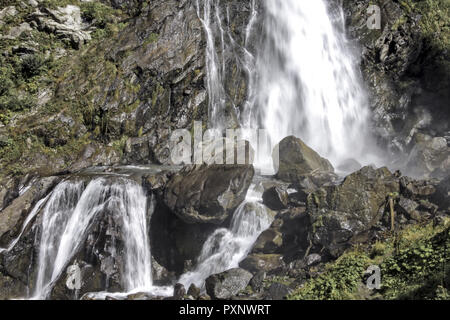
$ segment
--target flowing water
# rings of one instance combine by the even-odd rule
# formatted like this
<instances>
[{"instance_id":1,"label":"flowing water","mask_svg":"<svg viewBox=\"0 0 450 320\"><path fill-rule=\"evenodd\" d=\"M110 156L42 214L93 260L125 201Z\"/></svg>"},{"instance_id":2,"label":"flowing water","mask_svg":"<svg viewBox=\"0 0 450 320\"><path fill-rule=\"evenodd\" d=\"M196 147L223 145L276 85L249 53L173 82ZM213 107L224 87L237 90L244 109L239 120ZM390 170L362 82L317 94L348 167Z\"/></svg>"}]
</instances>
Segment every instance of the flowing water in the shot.
<instances>
[{"instance_id":1,"label":"flowing water","mask_svg":"<svg viewBox=\"0 0 450 320\"><path fill-rule=\"evenodd\" d=\"M224 128L223 117L217 115L226 113L227 98L223 83L226 72L225 60L230 58L230 51L234 60L240 62L248 77L248 97L239 118L243 130L265 129L269 137L268 141L269 147L261 145L261 141L256 141L249 135L244 137L250 140L255 149L263 148L270 150L263 155L257 153L256 166L264 166L271 162L271 150L279 141L288 136L293 135L302 139L322 156L328 159L336 166L351 158L358 160L362 165L379 162L369 130L369 105L358 66L359 57L354 51L346 37L342 10L328 7L327 0L264 0L259 8L260 12L256 12L254 0L252 1L249 21L246 30L246 38L243 50L227 50L228 45L237 45L222 21L227 21L227 10L220 10L219 0L203 0L203 22L207 36L207 54L208 89L210 109L214 116L210 120L210 126L217 128ZM254 27L257 15L262 21L262 30ZM258 42L256 53L248 42ZM219 39L220 45L213 39Z\"/></svg>"},{"instance_id":2,"label":"flowing water","mask_svg":"<svg viewBox=\"0 0 450 320\"><path fill-rule=\"evenodd\" d=\"M268 146L273 146L286 136L295 135L336 165L349 158L354 158L363 164L377 160L368 147L371 143L367 130L370 116L367 99L357 66L358 58L351 49L345 35L342 10L330 11L325 0L252 0L243 43L239 44L233 37L229 7L219 0L196 0L197 12L206 33L206 56L207 86L209 101L209 127L218 130L227 128L227 110L234 110L244 131L259 128L265 129L269 135ZM171 289L153 287L147 215L147 199L141 185L124 177L92 178L89 183L74 179L61 182L51 194L37 203L23 225L18 238L0 252L11 250L31 221L40 213L41 221L37 276L33 298L47 298L53 286L83 244L96 218L103 213L110 214L115 223L120 223L124 245L122 278L124 290L128 292L156 292L163 295L171 294ZM261 201L261 193L252 185L246 199L234 212L230 227L216 230L205 242L195 268L178 279L187 287L193 283L202 288L207 276L236 267L247 255L259 235L271 225L272 217ZM230 72L227 65L232 60L247 76L247 99L242 106L236 106L229 98L225 81ZM256 165L266 166L272 153L267 152L264 156L259 155ZM259 141L249 140L258 150L261 146L255 146Z\"/></svg>"},{"instance_id":3,"label":"flowing water","mask_svg":"<svg viewBox=\"0 0 450 320\"><path fill-rule=\"evenodd\" d=\"M255 185L252 185L248 192L246 199L235 211L229 228L222 228L218 229L208 238L203 246L201 253L198 259L196 268L192 271L182 275L179 280L187 289L192 283L198 287L204 289L204 281L209 275L220 273L227 270L238 267L239 263L247 256L258 236L269 227L273 219L266 208L261 202L261 192L255 191Z\"/></svg>"},{"instance_id":4,"label":"flowing water","mask_svg":"<svg viewBox=\"0 0 450 320\"><path fill-rule=\"evenodd\" d=\"M85 188L83 181L64 181L55 188L43 210L42 217L42 226L38 262L38 271L35 289L34 298L43 298L47 297L52 286L62 273L67 264L73 257L85 240L94 220L100 213L105 212L111 215L115 222L120 222L124 247L124 269L122 273L123 286L126 291L140 290L145 291L152 287L151 264L151 257L147 226L147 199L140 185L133 181L121 178L111 181L104 178L93 179Z\"/></svg>"}]
</instances>

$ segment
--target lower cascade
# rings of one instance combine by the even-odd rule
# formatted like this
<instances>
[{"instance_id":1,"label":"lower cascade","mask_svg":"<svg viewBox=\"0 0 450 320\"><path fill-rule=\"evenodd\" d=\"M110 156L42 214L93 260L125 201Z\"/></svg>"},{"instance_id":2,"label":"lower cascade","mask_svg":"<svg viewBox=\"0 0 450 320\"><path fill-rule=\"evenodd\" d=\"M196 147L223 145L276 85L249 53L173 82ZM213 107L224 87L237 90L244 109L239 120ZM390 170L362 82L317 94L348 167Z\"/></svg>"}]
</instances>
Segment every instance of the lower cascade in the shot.
<instances>
[{"instance_id":1,"label":"lower cascade","mask_svg":"<svg viewBox=\"0 0 450 320\"><path fill-rule=\"evenodd\" d=\"M83 181L65 181L59 184L53 192L43 210L41 237L39 250L37 279L33 298L45 298L48 294L51 287L64 270L70 260L84 241L93 222L100 214L105 213L119 225L123 241L123 266L121 271L124 290L129 291L148 291L152 288L151 257L147 227L147 199L140 185L131 180L119 178L111 182L104 178L93 179L85 188ZM110 254L115 255L115 247Z\"/></svg>"},{"instance_id":2,"label":"lower cascade","mask_svg":"<svg viewBox=\"0 0 450 320\"><path fill-rule=\"evenodd\" d=\"M261 193L255 192L255 185L252 185L244 202L235 210L229 229L223 228L218 229L208 238L203 246L201 253L197 261L197 267L192 271L181 276L179 282L187 288L192 284L200 288L204 288L204 281L208 276L238 267L239 262L245 258L259 235L270 226L273 219L268 212L267 208L261 203Z\"/></svg>"}]
</instances>

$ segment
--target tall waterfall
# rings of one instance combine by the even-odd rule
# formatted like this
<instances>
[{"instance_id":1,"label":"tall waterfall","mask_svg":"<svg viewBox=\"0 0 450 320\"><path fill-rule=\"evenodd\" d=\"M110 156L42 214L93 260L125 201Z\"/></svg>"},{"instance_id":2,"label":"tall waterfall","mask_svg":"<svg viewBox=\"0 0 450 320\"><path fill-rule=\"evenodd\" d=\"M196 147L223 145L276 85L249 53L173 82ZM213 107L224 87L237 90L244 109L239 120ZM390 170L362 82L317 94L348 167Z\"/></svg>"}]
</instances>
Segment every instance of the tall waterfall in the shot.
<instances>
[{"instance_id":1,"label":"tall waterfall","mask_svg":"<svg viewBox=\"0 0 450 320\"><path fill-rule=\"evenodd\" d=\"M230 269L238 267L240 261L245 258L251 249L258 236L269 227L273 219L264 205L260 203L261 199L261 193L254 190L254 184L248 192L246 199L235 211L229 228L222 228L218 229L208 238L204 244L195 269L181 276L179 280L187 289L192 283L200 288L204 288L204 281L209 275L220 273Z\"/></svg>"},{"instance_id":2,"label":"tall waterfall","mask_svg":"<svg viewBox=\"0 0 450 320\"><path fill-rule=\"evenodd\" d=\"M141 186L132 180L120 179L112 181L102 178L98 178L91 181L85 189L83 181L64 181L55 188L43 210L42 217L42 225L38 264L38 271L35 289L34 298L46 298L52 286L84 241L93 222L99 213L108 212L116 222L121 221L122 236L124 243L124 269L122 273L123 285L126 291L139 290L145 291L152 287L151 262L146 213L147 213L146 198Z\"/></svg>"},{"instance_id":3,"label":"tall waterfall","mask_svg":"<svg viewBox=\"0 0 450 320\"><path fill-rule=\"evenodd\" d=\"M220 10L220 1L204 0L203 5L204 10L202 19L207 37L207 62L209 103L212 114L210 125L216 128L222 128L224 119L217 114L226 114L227 96L224 89L223 81L227 73L224 56L230 52L242 55L236 59L247 72L248 78L247 100L238 112L241 127L245 129L265 129L269 136L271 148L286 136L294 135L302 139L320 154L337 166L346 159L353 158L364 164L376 162L377 158L371 154L373 144L369 132L369 114L368 101L358 67L358 57L352 49L345 35L342 10L331 10L325 0L263 0L259 12L255 13L255 2L252 0L250 16L246 30L245 42L240 51L235 49L237 45L227 28L223 26L227 18L227 10ZM261 28L254 28L256 16L261 20ZM259 45L252 45L253 53L249 44L249 37ZM267 162L267 159L257 159L257 162ZM250 141L255 146L257 141Z\"/></svg>"}]
</instances>

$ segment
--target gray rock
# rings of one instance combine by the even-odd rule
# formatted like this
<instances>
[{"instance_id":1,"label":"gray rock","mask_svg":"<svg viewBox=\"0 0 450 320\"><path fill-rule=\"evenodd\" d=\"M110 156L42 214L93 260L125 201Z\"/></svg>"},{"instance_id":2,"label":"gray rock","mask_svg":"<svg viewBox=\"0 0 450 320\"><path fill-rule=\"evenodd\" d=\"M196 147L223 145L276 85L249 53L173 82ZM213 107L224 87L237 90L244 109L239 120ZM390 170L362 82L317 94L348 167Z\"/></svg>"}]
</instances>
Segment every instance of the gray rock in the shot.
<instances>
[{"instance_id":1,"label":"gray rock","mask_svg":"<svg viewBox=\"0 0 450 320\"><path fill-rule=\"evenodd\" d=\"M270 300L282 300L286 298L291 292L292 290L287 286L283 284L276 282L271 284L265 296L265 299Z\"/></svg>"},{"instance_id":2,"label":"gray rock","mask_svg":"<svg viewBox=\"0 0 450 320\"><path fill-rule=\"evenodd\" d=\"M188 166L184 168L178 173L174 175L168 183L164 195L164 202L179 218L189 223L204 223L221 224L245 198L248 189L252 180L254 173L253 165L214 165L208 166L204 165L202 166Z\"/></svg>"},{"instance_id":3,"label":"gray rock","mask_svg":"<svg viewBox=\"0 0 450 320\"><path fill-rule=\"evenodd\" d=\"M313 232L312 239L315 244L325 247L331 255L338 257L349 244L349 240L354 236L369 229L380 221L383 215L383 211L387 196L392 193L398 193L400 188L398 179L386 168L375 169L371 167L365 167L360 170L346 177L340 185L324 187L312 193L308 196L307 207L307 211L310 217L313 228Z\"/></svg>"},{"instance_id":4,"label":"gray rock","mask_svg":"<svg viewBox=\"0 0 450 320\"><path fill-rule=\"evenodd\" d=\"M284 265L283 259L282 261L283 256L279 254L250 254L249 256L239 263L239 267L249 271L254 274L259 273L257 272L263 271L269 274L275 271L281 269Z\"/></svg>"},{"instance_id":5,"label":"gray rock","mask_svg":"<svg viewBox=\"0 0 450 320\"><path fill-rule=\"evenodd\" d=\"M311 266L317 264L321 262L322 258L319 254L309 254L305 259L306 266Z\"/></svg>"},{"instance_id":6,"label":"gray rock","mask_svg":"<svg viewBox=\"0 0 450 320\"><path fill-rule=\"evenodd\" d=\"M262 291L264 287L264 281L266 277L266 272L262 271L260 271L256 273L250 281L250 283L249 283L253 291L258 293Z\"/></svg>"},{"instance_id":7,"label":"gray rock","mask_svg":"<svg viewBox=\"0 0 450 320\"><path fill-rule=\"evenodd\" d=\"M280 187L275 186L266 190L265 190L262 196L263 202L266 206L273 210L279 210L286 209L288 205L288 196L289 198L288 192Z\"/></svg>"},{"instance_id":8,"label":"gray rock","mask_svg":"<svg viewBox=\"0 0 450 320\"><path fill-rule=\"evenodd\" d=\"M278 171L276 177L284 181L295 182L300 181L302 176L310 174L314 172L324 172L326 173L335 171L330 162L319 155L309 147L300 139L292 136L283 139L275 148L279 148L278 157L275 151L273 155L274 166Z\"/></svg>"},{"instance_id":9,"label":"gray rock","mask_svg":"<svg viewBox=\"0 0 450 320\"><path fill-rule=\"evenodd\" d=\"M219 274L213 275L207 278L205 282L206 290L209 295L214 299L228 299L234 296L246 288L253 276L251 273L243 269L237 268L223 272Z\"/></svg>"}]
</instances>

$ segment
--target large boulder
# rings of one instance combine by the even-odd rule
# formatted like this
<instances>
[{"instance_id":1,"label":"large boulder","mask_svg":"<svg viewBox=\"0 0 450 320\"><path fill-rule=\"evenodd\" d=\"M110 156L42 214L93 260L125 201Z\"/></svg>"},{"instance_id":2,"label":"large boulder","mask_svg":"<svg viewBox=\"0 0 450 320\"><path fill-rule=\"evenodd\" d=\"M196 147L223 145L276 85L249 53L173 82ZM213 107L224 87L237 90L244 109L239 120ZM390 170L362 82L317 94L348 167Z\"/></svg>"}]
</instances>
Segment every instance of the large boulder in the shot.
<instances>
[{"instance_id":1,"label":"large boulder","mask_svg":"<svg viewBox=\"0 0 450 320\"><path fill-rule=\"evenodd\" d=\"M329 161L323 158L316 152L305 144L302 140L293 136L290 136L283 139L275 148L278 148L278 153L274 151L273 156L274 166L277 170L277 178L286 181L293 182L297 182L301 181L303 176L316 172L323 172L327 173L335 171L333 167Z\"/></svg>"},{"instance_id":2,"label":"large boulder","mask_svg":"<svg viewBox=\"0 0 450 320\"><path fill-rule=\"evenodd\" d=\"M283 256L278 254L251 254L241 262L238 266L255 274L261 271L265 272L268 274L272 273L283 268L284 264L283 260Z\"/></svg>"},{"instance_id":3,"label":"large boulder","mask_svg":"<svg viewBox=\"0 0 450 320\"><path fill-rule=\"evenodd\" d=\"M254 174L254 170L252 165L213 165L209 166L204 165L200 166L189 166L185 167L168 182L164 195L164 202L178 217L188 223L202 223L219 224L223 223L239 204L244 200Z\"/></svg>"},{"instance_id":4,"label":"large boulder","mask_svg":"<svg viewBox=\"0 0 450 320\"><path fill-rule=\"evenodd\" d=\"M399 179L386 168L375 169L371 167L365 167L360 170L346 177L340 185L321 188L308 196L307 207L307 211L311 219L312 231L312 239L313 243L326 249L329 254L336 257L340 255L349 244L349 240L354 236L368 230L373 226L379 222L383 214L387 196L391 194L399 192Z\"/></svg>"},{"instance_id":5,"label":"large boulder","mask_svg":"<svg viewBox=\"0 0 450 320\"><path fill-rule=\"evenodd\" d=\"M206 279L205 284L208 295L215 299L228 299L237 294L246 288L253 276L250 272L240 268L236 268L224 272L219 274L212 275Z\"/></svg>"}]
</instances>

